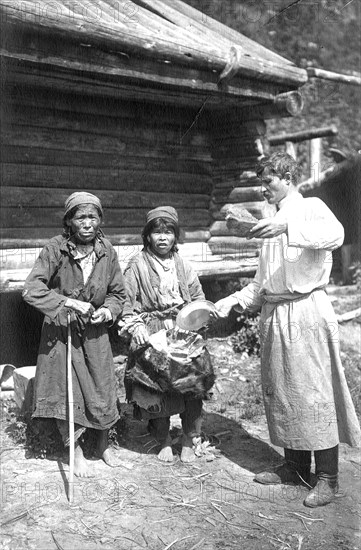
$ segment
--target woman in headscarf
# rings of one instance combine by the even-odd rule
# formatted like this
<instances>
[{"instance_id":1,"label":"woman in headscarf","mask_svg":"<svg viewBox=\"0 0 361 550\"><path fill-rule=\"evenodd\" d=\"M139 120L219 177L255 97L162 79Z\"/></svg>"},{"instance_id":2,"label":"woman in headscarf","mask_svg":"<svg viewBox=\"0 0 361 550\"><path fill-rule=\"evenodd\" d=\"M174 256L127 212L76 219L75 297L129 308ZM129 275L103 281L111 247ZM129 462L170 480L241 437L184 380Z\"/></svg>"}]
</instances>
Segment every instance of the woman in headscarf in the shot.
<instances>
[{"instance_id":1,"label":"woman in headscarf","mask_svg":"<svg viewBox=\"0 0 361 550\"><path fill-rule=\"evenodd\" d=\"M75 457L74 474L81 477L88 477L90 473L78 439L87 428L94 428L98 433L97 455L111 466L117 465L108 446L108 430L119 418L116 403L116 384L112 353L109 340L107 327L112 325L120 314L125 297L124 282L115 250L100 230L103 214L100 200L92 194L85 192L75 192L66 199L63 221L64 229L63 234L52 238L43 249L25 283L23 299L44 314L35 380L33 418L55 418L65 446L69 445L66 369L67 359L67 312L71 311L72 357L75 434Z\"/></svg>"},{"instance_id":2,"label":"woman in headscarf","mask_svg":"<svg viewBox=\"0 0 361 550\"><path fill-rule=\"evenodd\" d=\"M148 421L148 430L162 444L158 457L161 461L171 462L173 457L169 432L170 416L179 413L182 421L183 432L181 458L182 462L191 462L195 457L193 448L194 438L199 437L201 428L202 398L193 397L192 392L186 396L176 392L157 392L147 387L144 356L142 352L149 342L149 336L163 329L172 329L178 312L187 303L198 300L206 300L198 277L188 262L182 259L178 253L177 242L179 235L178 214L172 206L161 206L148 212L145 226L142 233L144 249L130 261L125 271L126 296L121 325L132 337L125 377L126 396L129 402L133 403L136 418ZM214 376L207 351L202 358L207 371L206 390L213 386Z\"/></svg>"}]
</instances>

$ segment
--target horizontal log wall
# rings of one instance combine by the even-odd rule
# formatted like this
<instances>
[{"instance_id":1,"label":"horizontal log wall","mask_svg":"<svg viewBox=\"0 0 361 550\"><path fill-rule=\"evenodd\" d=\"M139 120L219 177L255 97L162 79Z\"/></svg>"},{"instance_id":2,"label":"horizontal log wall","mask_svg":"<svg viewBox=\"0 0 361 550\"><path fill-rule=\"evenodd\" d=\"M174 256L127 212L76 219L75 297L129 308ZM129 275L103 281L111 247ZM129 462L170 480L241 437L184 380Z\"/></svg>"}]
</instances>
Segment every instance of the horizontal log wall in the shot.
<instances>
[{"instance_id":1,"label":"horizontal log wall","mask_svg":"<svg viewBox=\"0 0 361 550\"><path fill-rule=\"evenodd\" d=\"M254 169L258 159L264 152L264 141L266 130L265 123L261 120L243 120L234 114L213 120L214 131L212 133L213 177L214 183L210 208L213 222L210 227L211 236L207 243L213 254L226 255L240 259L258 256L261 243L259 239L248 240L237 236L235 232L228 229L225 220L227 210L231 204L240 204L256 217L260 219L271 213L271 209L264 200L260 190L260 185Z\"/></svg>"},{"instance_id":2,"label":"horizontal log wall","mask_svg":"<svg viewBox=\"0 0 361 550\"><path fill-rule=\"evenodd\" d=\"M148 210L162 204L169 204L178 209L183 240L207 240L210 220L209 206L212 187L212 159L206 131L194 126L191 132L187 132L197 112L186 109L125 101L118 99L95 98L69 93L56 93L38 88L13 88L5 99L3 115L1 179L2 183L1 198L2 211L1 222L1 234L4 246L15 245L14 239L22 246L31 246L59 233L62 227L63 204L67 196L77 190L86 190L99 196L105 209L104 230L115 244L141 243L140 233Z\"/></svg>"}]
</instances>

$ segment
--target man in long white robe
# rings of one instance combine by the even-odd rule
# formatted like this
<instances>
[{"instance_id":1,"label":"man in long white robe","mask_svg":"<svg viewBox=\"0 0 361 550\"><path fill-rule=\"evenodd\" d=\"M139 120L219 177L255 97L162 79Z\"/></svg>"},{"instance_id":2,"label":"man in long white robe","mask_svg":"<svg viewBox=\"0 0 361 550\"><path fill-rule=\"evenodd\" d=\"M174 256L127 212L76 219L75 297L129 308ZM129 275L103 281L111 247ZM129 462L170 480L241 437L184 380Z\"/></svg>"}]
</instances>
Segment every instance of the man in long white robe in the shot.
<instances>
[{"instance_id":1,"label":"man in long white robe","mask_svg":"<svg viewBox=\"0 0 361 550\"><path fill-rule=\"evenodd\" d=\"M266 484L310 482L311 450L315 457L317 484L306 497L304 504L311 507L327 504L333 500L338 488L338 446L340 441L356 447L360 444L360 429L340 360L337 321L325 288L329 280L332 264L332 251L341 246L344 236L343 227L324 203L318 198L303 198L297 189L299 166L293 158L285 153L277 153L259 163L257 174L262 182L262 192L269 204L275 204L278 210L274 217L261 220L251 231L250 236L264 239L257 272L254 279L247 287L217 302L218 315L225 317L235 305L250 310L261 309L260 329L261 339L261 371L263 395L271 442L285 449L285 463L273 472L262 472L255 477L256 481Z\"/></svg>"}]
</instances>

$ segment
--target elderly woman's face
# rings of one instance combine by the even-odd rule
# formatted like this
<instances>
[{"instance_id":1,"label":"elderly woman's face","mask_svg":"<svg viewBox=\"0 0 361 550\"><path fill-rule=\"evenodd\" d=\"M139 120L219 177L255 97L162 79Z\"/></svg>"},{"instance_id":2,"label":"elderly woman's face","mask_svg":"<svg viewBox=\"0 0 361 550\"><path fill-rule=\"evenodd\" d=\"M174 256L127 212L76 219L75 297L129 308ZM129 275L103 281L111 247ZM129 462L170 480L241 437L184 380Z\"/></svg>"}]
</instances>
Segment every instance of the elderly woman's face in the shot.
<instances>
[{"instance_id":1,"label":"elderly woman's face","mask_svg":"<svg viewBox=\"0 0 361 550\"><path fill-rule=\"evenodd\" d=\"M101 219L95 206L91 204L85 204L79 206L73 217L67 221L67 225L71 228L71 232L75 237L78 242L85 244L89 243L94 240L96 234L101 222Z\"/></svg>"}]
</instances>

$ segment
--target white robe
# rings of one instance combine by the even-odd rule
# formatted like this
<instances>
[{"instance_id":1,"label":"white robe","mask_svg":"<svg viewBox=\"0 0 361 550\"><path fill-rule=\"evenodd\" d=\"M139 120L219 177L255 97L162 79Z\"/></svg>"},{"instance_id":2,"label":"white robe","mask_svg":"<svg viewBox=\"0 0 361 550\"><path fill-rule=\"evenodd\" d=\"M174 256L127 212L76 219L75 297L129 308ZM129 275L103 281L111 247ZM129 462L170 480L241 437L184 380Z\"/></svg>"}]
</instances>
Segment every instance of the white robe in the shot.
<instances>
[{"instance_id":1,"label":"white robe","mask_svg":"<svg viewBox=\"0 0 361 550\"><path fill-rule=\"evenodd\" d=\"M303 198L298 192L282 200L275 216L288 222L288 232L272 239L265 239L262 247L258 269L254 281L235 295L242 307L251 310L262 308L260 321L262 386L266 413L272 443L282 447L301 450L319 450L332 447L342 442L358 446L361 438L360 429L340 360L337 321L329 299L324 289L328 282L332 266L332 251L342 245L344 234L343 227L324 203L318 198Z\"/></svg>"}]
</instances>

